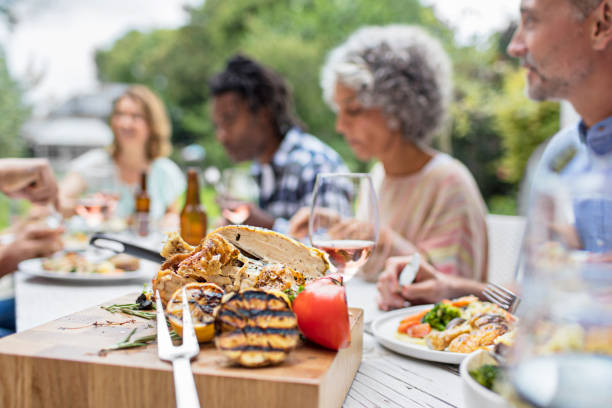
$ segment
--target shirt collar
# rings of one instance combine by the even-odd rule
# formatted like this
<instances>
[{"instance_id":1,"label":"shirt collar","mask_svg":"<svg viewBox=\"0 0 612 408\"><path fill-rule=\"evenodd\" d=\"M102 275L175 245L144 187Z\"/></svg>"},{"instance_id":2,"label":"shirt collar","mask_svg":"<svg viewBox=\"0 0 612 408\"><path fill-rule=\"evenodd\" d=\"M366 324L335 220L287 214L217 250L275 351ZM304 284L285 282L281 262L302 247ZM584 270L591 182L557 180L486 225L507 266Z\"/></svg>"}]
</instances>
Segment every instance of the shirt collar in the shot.
<instances>
[{"instance_id":1,"label":"shirt collar","mask_svg":"<svg viewBox=\"0 0 612 408\"><path fill-rule=\"evenodd\" d=\"M581 120L578 125L578 131L582 142L592 151L597 155L602 156L612 152L612 116L599 122L590 128L587 128L586 124Z\"/></svg>"},{"instance_id":2,"label":"shirt collar","mask_svg":"<svg viewBox=\"0 0 612 408\"><path fill-rule=\"evenodd\" d=\"M298 128L294 127L287 132L277 150L272 157L271 165L273 168L285 166L288 161L289 154L294 148L300 144L301 136L301 132ZM262 164L255 160L251 166L251 171L253 175L257 176L261 174L261 170Z\"/></svg>"}]
</instances>

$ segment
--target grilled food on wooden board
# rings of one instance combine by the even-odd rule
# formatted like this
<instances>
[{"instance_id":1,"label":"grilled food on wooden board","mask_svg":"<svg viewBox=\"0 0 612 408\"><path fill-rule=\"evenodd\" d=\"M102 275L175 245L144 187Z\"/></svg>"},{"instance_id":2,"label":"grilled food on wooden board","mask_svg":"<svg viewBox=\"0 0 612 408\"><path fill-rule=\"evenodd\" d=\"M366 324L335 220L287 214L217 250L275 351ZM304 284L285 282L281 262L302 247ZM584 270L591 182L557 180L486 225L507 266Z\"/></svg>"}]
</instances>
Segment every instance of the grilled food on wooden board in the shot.
<instances>
[{"instance_id":1,"label":"grilled food on wooden board","mask_svg":"<svg viewBox=\"0 0 612 408\"><path fill-rule=\"evenodd\" d=\"M172 234L161 253L166 259L153 281L153 289L158 291L173 325L181 320L179 304L181 300L180 289L184 286L194 289L188 292L194 322L202 327L198 336L200 341L212 340L210 325L210 311L214 314L217 347L233 362L249 367L258 367L282 362L299 341L297 318L291 307L291 301L285 293L298 293L307 283L324 276L331 267L324 253L306 246L281 234L268 230L244 226L226 226L209 233L197 247L191 247L177 234ZM220 306L216 296L204 296L203 283L218 285L219 290L227 293ZM179 334L182 328L174 327Z\"/></svg>"},{"instance_id":2,"label":"grilled food on wooden board","mask_svg":"<svg viewBox=\"0 0 612 408\"><path fill-rule=\"evenodd\" d=\"M255 288L284 291L289 289L296 290L307 281L324 276L331 267L324 253L316 249L310 248L292 239L273 231L245 226L226 226L209 233L203 241L195 248L188 245L176 234L170 237L161 254L168 257L153 282L154 291L159 290L164 306L178 287L190 282L210 282L218 284L226 292Z\"/></svg>"}]
</instances>

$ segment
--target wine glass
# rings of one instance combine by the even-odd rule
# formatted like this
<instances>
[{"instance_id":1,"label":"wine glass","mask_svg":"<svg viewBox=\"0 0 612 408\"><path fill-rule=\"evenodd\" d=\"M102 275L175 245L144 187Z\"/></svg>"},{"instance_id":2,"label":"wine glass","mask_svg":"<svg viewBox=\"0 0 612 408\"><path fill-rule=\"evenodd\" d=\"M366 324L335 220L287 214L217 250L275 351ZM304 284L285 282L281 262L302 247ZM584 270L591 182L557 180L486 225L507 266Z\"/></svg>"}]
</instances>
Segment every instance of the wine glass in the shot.
<instances>
[{"instance_id":1,"label":"wine glass","mask_svg":"<svg viewBox=\"0 0 612 408\"><path fill-rule=\"evenodd\" d=\"M593 172L577 177L562 177L550 172L535 183L530 209L530 218L524 244L524 275L521 284L522 305L519 309L520 323L511 360L510 378L518 394L533 405L547 407L572 407L576 406L607 407L612 399L612 390L609 385L612 374L612 242L612 225L610 221L612 209L612 181L607 172Z\"/></svg>"},{"instance_id":2,"label":"wine glass","mask_svg":"<svg viewBox=\"0 0 612 408\"><path fill-rule=\"evenodd\" d=\"M319 173L316 178L309 220L309 234L311 245L327 253L331 262L343 276L345 281L351 279L366 262L372 253L377 243L379 230L379 220L376 197L372 181L368 174L356 173Z\"/></svg>"},{"instance_id":3,"label":"wine glass","mask_svg":"<svg viewBox=\"0 0 612 408\"><path fill-rule=\"evenodd\" d=\"M112 218L115 212L119 198L119 186L113 165L99 165L85 171L82 175L86 184L86 188L83 194L77 202L76 211L86 222L89 227L93 229L99 229L104 222Z\"/></svg>"},{"instance_id":4,"label":"wine glass","mask_svg":"<svg viewBox=\"0 0 612 408\"><path fill-rule=\"evenodd\" d=\"M241 224L249 218L250 214L248 203L256 203L259 197L259 188L247 168L229 168L223 170L219 186L217 188L218 200L222 208L222 216L233 224Z\"/></svg>"}]
</instances>

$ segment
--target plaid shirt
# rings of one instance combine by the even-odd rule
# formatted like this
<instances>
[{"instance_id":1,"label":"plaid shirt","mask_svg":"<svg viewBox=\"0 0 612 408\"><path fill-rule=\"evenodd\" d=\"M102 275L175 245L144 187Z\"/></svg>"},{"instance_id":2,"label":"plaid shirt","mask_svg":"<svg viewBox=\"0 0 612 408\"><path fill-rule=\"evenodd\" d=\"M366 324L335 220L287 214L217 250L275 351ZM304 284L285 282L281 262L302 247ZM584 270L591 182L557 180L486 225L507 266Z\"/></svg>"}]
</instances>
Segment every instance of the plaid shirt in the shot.
<instances>
[{"instance_id":1,"label":"plaid shirt","mask_svg":"<svg viewBox=\"0 0 612 408\"><path fill-rule=\"evenodd\" d=\"M259 206L265 211L277 219L273 228L281 232L286 232L288 225L288 220L302 207L311 205L313 191L317 174L325 172L349 172L340 156L332 148L313 136L305 133L294 127L288 132L274 155L270 164L261 164L257 162L252 163L251 171L260 188ZM325 197L324 201L328 202L332 201L338 197ZM328 192L329 196L334 192Z\"/></svg>"}]
</instances>

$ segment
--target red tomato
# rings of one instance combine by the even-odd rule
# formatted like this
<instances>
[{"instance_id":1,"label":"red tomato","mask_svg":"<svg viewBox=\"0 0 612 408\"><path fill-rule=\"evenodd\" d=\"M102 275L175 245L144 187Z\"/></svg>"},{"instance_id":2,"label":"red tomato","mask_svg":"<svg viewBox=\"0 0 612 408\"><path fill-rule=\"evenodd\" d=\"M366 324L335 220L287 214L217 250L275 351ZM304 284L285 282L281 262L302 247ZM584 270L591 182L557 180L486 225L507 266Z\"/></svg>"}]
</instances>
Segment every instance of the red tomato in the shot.
<instances>
[{"instance_id":1,"label":"red tomato","mask_svg":"<svg viewBox=\"0 0 612 408\"><path fill-rule=\"evenodd\" d=\"M349 316L345 290L341 277L333 275L315 280L306 285L305 289L297 295L293 303L293 310L297 317L299 330L310 340L329 349L337 350L349 346L350 342L350 335Z\"/></svg>"}]
</instances>

